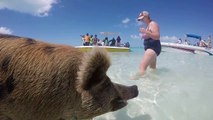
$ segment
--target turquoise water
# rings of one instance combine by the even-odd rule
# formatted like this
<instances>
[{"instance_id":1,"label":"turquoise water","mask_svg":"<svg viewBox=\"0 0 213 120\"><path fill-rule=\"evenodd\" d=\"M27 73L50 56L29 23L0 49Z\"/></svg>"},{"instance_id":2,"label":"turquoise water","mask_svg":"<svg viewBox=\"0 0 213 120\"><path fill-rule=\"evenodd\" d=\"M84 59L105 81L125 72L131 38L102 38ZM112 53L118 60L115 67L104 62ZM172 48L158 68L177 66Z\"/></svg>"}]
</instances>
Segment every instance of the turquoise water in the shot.
<instances>
[{"instance_id":1,"label":"turquoise water","mask_svg":"<svg viewBox=\"0 0 213 120\"><path fill-rule=\"evenodd\" d=\"M148 69L146 75L138 80L129 80L130 76L134 75L138 70L139 65L144 52L142 48L133 48L133 52L127 53L110 53L112 64L107 73L111 80L115 82L127 85L137 85L139 89L139 95L138 97L128 101L129 104L124 108L115 112L111 112L97 117L93 119L96 120L161 120L212 120L213 118L213 56L201 55L184 52L170 48L163 48L163 51L158 58L157 69L156 71L152 71Z\"/></svg>"}]
</instances>

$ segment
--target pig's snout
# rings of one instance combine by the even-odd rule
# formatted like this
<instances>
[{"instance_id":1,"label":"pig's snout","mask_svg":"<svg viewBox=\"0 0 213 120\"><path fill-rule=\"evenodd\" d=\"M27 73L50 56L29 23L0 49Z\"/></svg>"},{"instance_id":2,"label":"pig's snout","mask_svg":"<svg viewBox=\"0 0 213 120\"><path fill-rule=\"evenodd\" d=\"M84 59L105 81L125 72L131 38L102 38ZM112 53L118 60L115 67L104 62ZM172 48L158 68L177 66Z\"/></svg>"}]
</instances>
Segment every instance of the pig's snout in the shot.
<instances>
[{"instance_id":1,"label":"pig's snout","mask_svg":"<svg viewBox=\"0 0 213 120\"><path fill-rule=\"evenodd\" d=\"M132 85L134 86L131 86L132 88L133 97L132 95L133 99L135 97L137 97L139 92L138 91L138 87L136 85Z\"/></svg>"}]
</instances>

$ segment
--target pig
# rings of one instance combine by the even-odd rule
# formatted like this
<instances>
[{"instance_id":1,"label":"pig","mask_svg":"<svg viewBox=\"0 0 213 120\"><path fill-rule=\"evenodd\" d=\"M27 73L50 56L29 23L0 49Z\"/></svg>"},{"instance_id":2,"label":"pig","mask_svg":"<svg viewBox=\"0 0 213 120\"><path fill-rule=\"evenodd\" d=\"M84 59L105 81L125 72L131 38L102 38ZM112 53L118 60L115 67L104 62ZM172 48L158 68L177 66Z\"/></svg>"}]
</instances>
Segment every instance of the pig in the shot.
<instances>
[{"instance_id":1,"label":"pig","mask_svg":"<svg viewBox=\"0 0 213 120\"><path fill-rule=\"evenodd\" d=\"M90 52L84 52L74 47L67 45L52 44L29 38L12 35L0 34L0 120L59 120L82 119L90 119L108 112L119 110L127 105L127 101L138 96L138 89L136 85L131 86L127 86L112 82L108 75L106 73L111 64L110 62L110 58L106 50L101 48L96 47Z\"/></svg>"}]
</instances>

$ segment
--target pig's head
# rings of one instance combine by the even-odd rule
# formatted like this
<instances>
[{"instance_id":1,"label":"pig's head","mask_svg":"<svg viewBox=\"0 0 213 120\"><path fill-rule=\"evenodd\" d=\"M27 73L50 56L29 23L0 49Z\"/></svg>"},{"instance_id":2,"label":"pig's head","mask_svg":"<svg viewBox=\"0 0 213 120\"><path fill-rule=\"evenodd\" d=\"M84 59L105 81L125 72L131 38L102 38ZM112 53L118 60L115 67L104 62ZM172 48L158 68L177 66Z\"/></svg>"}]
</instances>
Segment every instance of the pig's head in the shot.
<instances>
[{"instance_id":1,"label":"pig's head","mask_svg":"<svg viewBox=\"0 0 213 120\"><path fill-rule=\"evenodd\" d=\"M106 73L110 65L110 61L106 51L104 49L96 48L91 52L92 53L85 55L87 56L82 59L82 64L78 73L78 76L76 84L76 88L78 92L81 96L81 105L79 111L76 111L77 118L82 118L80 119L88 118L92 118L99 115L112 111L115 111L122 108L127 105L127 100L131 99L137 96L138 95L138 91L137 86L130 86L130 87L118 84L111 82L110 78L108 77Z\"/></svg>"}]
</instances>

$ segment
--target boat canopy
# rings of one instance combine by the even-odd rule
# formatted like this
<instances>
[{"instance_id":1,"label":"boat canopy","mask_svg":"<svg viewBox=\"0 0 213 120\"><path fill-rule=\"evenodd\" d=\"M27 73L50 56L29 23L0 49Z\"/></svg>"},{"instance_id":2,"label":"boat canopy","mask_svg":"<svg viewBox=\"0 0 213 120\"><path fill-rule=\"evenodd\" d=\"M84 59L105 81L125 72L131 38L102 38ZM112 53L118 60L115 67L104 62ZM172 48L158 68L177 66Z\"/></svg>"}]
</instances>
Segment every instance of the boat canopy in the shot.
<instances>
[{"instance_id":1,"label":"boat canopy","mask_svg":"<svg viewBox=\"0 0 213 120\"><path fill-rule=\"evenodd\" d=\"M117 32L100 32L101 35L105 35L107 37L109 35L119 35L121 33Z\"/></svg>"},{"instance_id":2,"label":"boat canopy","mask_svg":"<svg viewBox=\"0 0 213 120\"><path fill-rule=\"evenodd\" d=\"M201 40L201 36L192 34L186 34L186 37L190 37L195 38Z\"/></svg>"}]
</instances>

